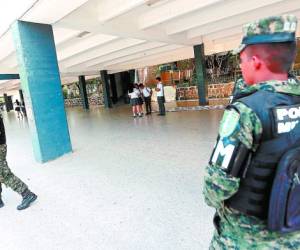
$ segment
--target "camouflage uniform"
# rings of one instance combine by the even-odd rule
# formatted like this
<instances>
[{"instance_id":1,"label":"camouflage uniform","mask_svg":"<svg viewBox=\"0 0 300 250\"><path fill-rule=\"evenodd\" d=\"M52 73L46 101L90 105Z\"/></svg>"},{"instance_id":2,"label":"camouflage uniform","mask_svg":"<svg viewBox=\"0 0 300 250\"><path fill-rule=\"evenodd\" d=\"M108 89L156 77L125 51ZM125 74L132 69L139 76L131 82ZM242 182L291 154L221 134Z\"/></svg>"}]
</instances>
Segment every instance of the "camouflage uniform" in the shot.
<instances>
[{"instance_id":1,"label":"camouflage uniform","mask_svg":"<svg viewBox=\"0 0 300 250\"><path fill-rule=\"evenodd\" d=\"M18 178L13 174L9 168L6 160L7 150L6 140L5 129L1 113L0 116L0 199L2 190L1 183L5 184L8 187L20 194L21 194L28 189L27 185L25 184Z\"/></svg>"},{"instance_id":2,"label":"camouflage uniform","mask_svg":"<svg viewBox=\"0 0 300 250\"><path fill-rule=\"evenodd\" d=\"M241 78L239 79L235 82L233 92L232 90L231 102L233 102L238 98L240 93L242 93L242 92L247 86L247 85L244 80L245 79Z\"/></svg>"},{"instance_id":3,"label":"camouflage uniform","mask_svg":"<svg viewBox=\"0 0 300 250\"><path fill-rule=\"evenodd\" d=\"M210 206L216 208L217 214L220 218L219 225L219 230L215 230L213 238L211 242L210 249L278 249L300 249L300 232L296 232L282 235L278 233L267 230L267 225L265 221L252 216L245 215L229 207L225 206L224 201L233 196L239 190L240 179L229 175L225 171L222 167L222 162L217 162L214 164L210 164L206 167L203 191L206 203ZM233 143L238 141L243 143L249 149L255 152L259 145L262 134L262 123L256 114L248 107L244 104L237 101L232 104L234 108L225 110L219 129L219 140L225 144L229 141ZM243 80L239 80L237 86L235 94L251 94L258 90L262 90L300 96L300 83L295 77L291 77L286 81L279 81L275 80L264 82L249 86L244 85ZM272 28L271 32L280 28L283 29L284 25L274 25L270 20L280 20L284 23L287 19L290 26L285 25L285 29L291 28L295 29L293 23L295 18L290 16L285 17L274 17L266 21L263 20L247 26L250 35L265 30L270 30L270 24L272 24ZM237 52L242 50L246 47L241 45ZM260 30L256 30L259 23L261 25Z\"/></svg>"},{"instance_id":4,"label":"camouflage uniform","mask_svg":"<svg viewBox=\"0 0 300 250\"><path fill-rule=\"evenodd\" d=\"M293 36L295 36L296 29L297 25L297 18L293 15L286 15L282 16L275 16L262 19L252 22L248 24L243 27L243 38L242 43L237 49L233 51L233 54L239 54L246 46L250 44L249 39L254 38L258 35L269 35L269 39L264 42L252 42L252 44L265 43L280 42L278 37L275 36L282 32L289 33ZM274 38L274 40L271 39Z\"/></svg>"},{"instance_id":5,"label":"camouflage uniform","mask_svg":"<svg viewBox=\"0 0 300 250\"><path fill-rule=\"evenodd\" d=\"M27 185L23 182L17 177L13 174L7 164L6 157L7 152L7 148L6 144L2 144L4 145L0 145L0 194L2 190L1 183L5 184L8 188L9 187L16 192L20 194L21 194L27 189L28 189Z\"/></svg>"},{"instance_id":6,"label":"camouflage uniform","mask_svg":"<svg viewBox=\"0 0 300 250\"><path fill-rule=\"evenodd\" d=\"M245 249L251 247L255 249L300 249L300 232L283 235L266 230L266 222L260 220L255 217L247 216L224 206L224 201L236 193L239 187L239 179L237 178L228 176L222 169L219 164L207 166L206 170L204 190L203 190L205 198L207 204L216 208L218 214L221 218L221 231L219 235L216 230L211 245L210 249ZM244 104L236 101L233 105L240 111L240 115L235 109L226 110L222 119L219 132L220 140L230 140L232 141L239 140L250 149L255 151L259 144L260 138L262 134L262 126L260 120L254 112ZM250 86L241 91L243 93L251 93L260 90L265 90L269 91L296 95L300 95L300 82L295 80L293 77L286 81L270 81ZM234 129L230 135L226 134L226 128L232 120L235 122L229 126L234 126ZM232 119L234 117L239 119Z\"/></svg>"}]
</instances>

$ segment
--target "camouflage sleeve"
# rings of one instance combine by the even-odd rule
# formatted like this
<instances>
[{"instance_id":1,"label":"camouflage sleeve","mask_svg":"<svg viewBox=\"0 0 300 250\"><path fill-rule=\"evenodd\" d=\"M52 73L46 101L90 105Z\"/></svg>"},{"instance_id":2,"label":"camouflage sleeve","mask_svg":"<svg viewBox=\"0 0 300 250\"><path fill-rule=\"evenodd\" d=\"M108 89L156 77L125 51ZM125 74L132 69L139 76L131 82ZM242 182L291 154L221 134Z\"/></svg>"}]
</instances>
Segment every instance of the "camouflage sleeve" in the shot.
<instances>
[{"instance_id":1,"label":"camouflage sleeve","mask_svg":"<svg viewBox=\"0 0 300 250\"><path fill-rule=\"evenodd\" d=\"M236 193L239 187L239 178L234 177L227 174L224 167L224 163L229 162L231 157L233 157L233 150L229 150L240 143L244 144L247 148L255 151L257 147L262 131L262 126L260 121L256 114L252 110L242 103L237 102L232 105L236 108L226 109L220 124L218 141L213 152L212 158L214 158L215 154L218 154L215 163L209 163L205 171L203 193L207 204L218 209L223 206L223 201L229 198ZM221 148L218 152L217 148Z\"/></svg>"}]
</instances>

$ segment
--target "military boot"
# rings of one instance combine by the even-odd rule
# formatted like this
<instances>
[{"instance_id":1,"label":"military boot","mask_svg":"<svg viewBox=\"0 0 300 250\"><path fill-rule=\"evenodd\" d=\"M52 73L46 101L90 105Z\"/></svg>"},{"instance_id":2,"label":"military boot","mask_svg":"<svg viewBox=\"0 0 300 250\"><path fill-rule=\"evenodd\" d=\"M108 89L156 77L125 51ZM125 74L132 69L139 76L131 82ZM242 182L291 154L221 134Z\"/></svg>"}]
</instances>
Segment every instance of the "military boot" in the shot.
<instances>
[{"instance_id":1,"label":"military boot","mask_svg":"<svg viewBox=\"0 0 300 250\"><path fill-rule=\"evenodd\" d=\"M4 205L4 203L1 196L0 197L0 207L1 209Z\"/></svg>"},{"instance_id":2,"label":"military boot","mask_svg":"<svg viewBox=\"0 0 300 250\"><path fill-rule=\"evenodd\" d=\"M28 208L32 202L33 202L37 199L37 195L36 195L33 193L28 189L26 190L21 194L23 199L22 200L21 204L18 206L17 207L18 210L22 210Z\"/></svg>"},{"instance_id":3,"label":"military boot","mask_svg":"<svg viewBox=\"0 0 300 250\"><path fill-rule=\"evenodd\" d=\"M2 186L0 182L0 207L1 209L4 205L4 203L2 199Z\"/></svg>"}]
</instances>

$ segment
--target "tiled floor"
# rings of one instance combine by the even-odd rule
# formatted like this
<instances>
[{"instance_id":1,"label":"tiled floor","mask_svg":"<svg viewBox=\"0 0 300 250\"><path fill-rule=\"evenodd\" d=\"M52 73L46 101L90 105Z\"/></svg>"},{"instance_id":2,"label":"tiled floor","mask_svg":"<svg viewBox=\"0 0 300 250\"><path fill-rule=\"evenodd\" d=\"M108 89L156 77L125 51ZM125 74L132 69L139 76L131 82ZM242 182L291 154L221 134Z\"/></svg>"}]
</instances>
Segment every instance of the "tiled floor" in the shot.
<instances>
[{"instance_id":1,"label":"tiled floor","mask_svg":"<svg viewBox=\"0 0 300 250\"><path fill-rule=\"evenodd\" d=\"M30 209L20 212L15 209L21 199L18 195L5 188L3 194L5 205L0 211L0 250L46 250L50 249L69 250L85 249L116 250L192 250L207 249L213 231L212 220L213 210L205 205L201 192L204 167L207 162L216 137L217 129L222 112L218 110L168 113L166 117L151 116L133 120L128 106L122 106L109 111L98 108L85 113L79 108L68 109L68 118L74 152L54 161L42 165L35 162L33 158L29 130L26 122L17 120L13 113L5 116L8 141L8 161L11 169L29 185L39 196L38 200Z\"/></svg>"}]
</instances>

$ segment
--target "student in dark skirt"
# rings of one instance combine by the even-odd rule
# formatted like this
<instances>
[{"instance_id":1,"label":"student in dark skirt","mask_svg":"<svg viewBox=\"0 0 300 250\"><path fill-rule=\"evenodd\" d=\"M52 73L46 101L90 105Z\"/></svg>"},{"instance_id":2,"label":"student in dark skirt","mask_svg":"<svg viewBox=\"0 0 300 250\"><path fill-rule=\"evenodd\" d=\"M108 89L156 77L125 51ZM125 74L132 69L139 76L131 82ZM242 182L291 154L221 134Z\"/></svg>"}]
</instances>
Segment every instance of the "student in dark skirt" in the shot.
<instances>
[{"instance_id":1,"label":"student in dark skirt","mask_svg":"<svg viewBox=\"0 0 300 250\"><path fill-rule=\"evenodd\" d=\"M136 118L137 116L142 117L141 111L140 108L140 103L139 99L140 95L140 90L139 92L138 86L139 85L135 84L133 89L132 92L128 93L128 94L130 98L130 103L132 107L133 117Z\"/></svg>"},{"instance_id":2,"label":"student in dark skirt","mask_svg":"<svg viewBox=\"0 0 300 250\"><path fill-rule=\"evenodd\" d=\"M19 119L20 115L22 119L23 118L23 114L21 108L21 104L17 98L15 102L16 103L14 103L16 107L15 106L15 111L17 112L17 116Z\"/></svg>"}]
</instances>

